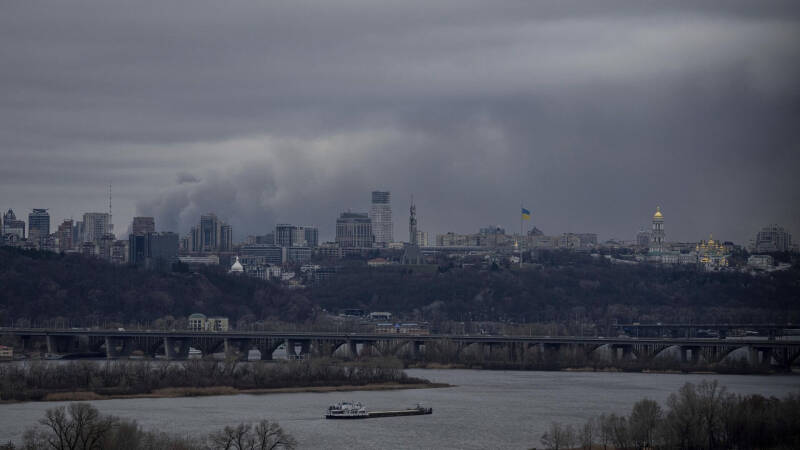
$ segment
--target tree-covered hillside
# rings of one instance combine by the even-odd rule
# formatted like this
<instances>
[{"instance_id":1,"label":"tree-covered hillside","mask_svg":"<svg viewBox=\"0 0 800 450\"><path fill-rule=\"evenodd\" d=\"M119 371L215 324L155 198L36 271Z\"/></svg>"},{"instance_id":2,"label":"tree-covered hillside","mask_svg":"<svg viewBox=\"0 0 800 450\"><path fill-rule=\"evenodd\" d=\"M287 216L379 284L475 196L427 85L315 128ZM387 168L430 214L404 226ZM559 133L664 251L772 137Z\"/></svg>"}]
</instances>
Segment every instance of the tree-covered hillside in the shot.
<instances>
[{"instance_id":1,"label":"tree-covered hillside","mask_svg":"<svg viewBox=\"0 0 800 450\"><path fill-rule=\"evenodd\" d=\"M263 318L299 321L307 319L312 311L311 303L303 295L285 290L273 284L250 278L229 276L222 270L205 270L201 272L165 273L149 272L130 267L113 265L95 258L40 252L23 251L7 247L0 249L0 326L6 326L12 320L25 319L35 323L60 316L82 325L113 321L121 323L144 322L167 316L184 317L194 312L238 318L247 315Z\"/></svg>"},{"instance_id":2,"label":"tree-covered hillside","mask_svg":"<svg viewBox=\"0 0 800 450\"><path fill-rule=\"evenodd\" d=\"M20 318L39 323L59 316L83 325L112 321L122 323L152 321L165 316L184 317L194 312L228 316L231 320L305 322L315 318L322 309L334 312L347 308L393 312L398 318L434 321L568 322L575 321L609 324L615 320L650 322L800 322L800 273L797 269L758 276L741 273L709 273L695 270L644 265L611 265L604 259L568 252L544 255L536 266L482 268L478 265L459 268L449 263L433 266L369 268L362 264L345 264L332 280L303 290L290 290L275 284L241 276L229 276L221 267L194 272L159 273L112 265L94 258L0 248L0 327Z\"/></svg>"}]
</instances>

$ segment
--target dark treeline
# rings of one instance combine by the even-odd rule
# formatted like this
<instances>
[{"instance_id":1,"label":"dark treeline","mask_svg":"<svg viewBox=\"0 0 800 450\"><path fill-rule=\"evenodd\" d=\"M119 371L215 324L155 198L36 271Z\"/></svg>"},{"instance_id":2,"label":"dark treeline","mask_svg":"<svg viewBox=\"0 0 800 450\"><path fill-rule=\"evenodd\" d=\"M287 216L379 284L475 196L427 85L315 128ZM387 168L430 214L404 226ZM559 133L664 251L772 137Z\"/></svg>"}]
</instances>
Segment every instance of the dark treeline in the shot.
<instances>
[{"instance_id":1,"label":"dark treeline","mask_svg":"<svg viewBox=\"0 0 800 450\"><path fill-rule=\"evenodd\" d=\"M800 272L796 269L759 276L742 273L706 272L694 269L649 265L614 265L604 259L571 252L543 252L539 265L521 270L513 267L483 270L475 267L461 268L443 264L436 268L404 268L352 269L340 273L326 284L312 288L308 296L330 311L353 306L370 311L388 311L396 313L414 313L415 318L435 322L447 320L470 321L495 320L524 323L565 322L580 320L601 324L613 322L728 322L749 323L754 321L773 322L800 320Z\"/></svg>"},{"instance_id":2,"label":"dark treeline","mask_svg":"<svg viewBox=\"0 0 800 450\"><path fill-rule=\"evenodd\" d=\"M611 414L592 418L582 426L576 427L553 422L540 440L544 448L555 450L576 448L591 449L684 449L688 450L739 449L800 449L800 396L793 394L781 399L756 395L734 395L729 393L715 381L704 381L696 385L688 383L669 396L665 409L655 401L648 399L641 400L634 405L628 416Z\"/></svg>"},{"instance_id":3,"label":"dark treeline","mask_svg":"<svg viewBox=\"0 0 800 450\"><path fill-rule=\"evenodd\" d=\"M114 265L101 260L80 255L66 255L47 252L25 251L8 247L0 247L0 322L0 326L8 326L10 320L26 319L30 324L60 317L70 320L76 326L90 326L108 321L123 323L151 321L164 316L187 316L195 311L211 315L222 315L235 319L249 314L264 319L280 319L288 321L305 321L312 315L313 306L305 296L268 282L246 277L229 277L222 268L205 269L200 272L175 272L163 273L139 270L133 267Z\"/></svg>"},{"instance_id":4,"label":"dark treeline","mask_svg":"<svg viewBox=\"0 0 800 450\"><path fill-rule=\"evenodd\" d=\"M254 424L243 423L233 426L226 426L222 429L200 437L191 437L174 435L160 430L144 430L134 421L102 414L93 406L87 403L72 403L68 405L47 410L44 417L38 421L38 426L31 426L25 431L22 444L18 447L12 443L0 446L0 450L14 450L18 448L26 450L41 450L45 449L60 450L290 450L296 448L297 443L291 435L285 432L278 423L262 420Z\"/></svg>"},{"instance_id":5,"label":"dark treeline","mask_svg":"<svg viewBox=\"0 0 800 450\"><path fill-rule=\"evenodd\" d=\"M448 322L579 323L583 326L602 328L613 322L773 322L800 321L800 270L796 269L757 276L741 273L711 273L683 267L674 268L649 265L612 265L607 260L573 252L542 252L537 264L521 269L494 265L489 269L458 267L443 258L438 266L370 268L350 262L328 281L304 290L291 290L272 283L245 277L229 277L222 268L206 268L196 272L155 273L113 265L93 258L0 248L0 324L43 322L61 317L78 327L111 321L123 324L152 321L165 316L184 317L193 312L224 315L236 322L277 321L314 324L323 309L334 312L346 308L391 312L402 318L431 321L435 328Z\"/></svg>"},{"instance_id":6,"label":"dark treeline","mask_svg":"<svg viewBox=\"0 0 800 450\"><path fill-rule=\"evenodd\" d=\"M235 389L264 389L275 388L353 385L357 386L378 383L428 383L428 381L407 376L402 369L402 363L394 359L382 358L358 362L343 363L333 360L317 359L301 361L288 361L279 363L194 360L177 363L145 361L77 361L62 363L34 361L15 364L0 364L0 400L39 400L54 398L52 394L82 392L108 396L121 395L148 394L155 391L182 388L198 388L225 387Z\"/></svg>"}]
</instances>

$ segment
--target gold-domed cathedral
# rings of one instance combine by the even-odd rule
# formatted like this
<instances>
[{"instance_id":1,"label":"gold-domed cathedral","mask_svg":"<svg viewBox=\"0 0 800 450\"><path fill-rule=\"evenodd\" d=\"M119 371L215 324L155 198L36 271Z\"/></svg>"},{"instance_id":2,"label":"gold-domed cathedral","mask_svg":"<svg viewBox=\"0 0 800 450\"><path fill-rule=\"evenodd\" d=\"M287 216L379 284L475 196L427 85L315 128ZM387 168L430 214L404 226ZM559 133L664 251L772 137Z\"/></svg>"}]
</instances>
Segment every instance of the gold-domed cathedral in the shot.
<instances>
[{"instance_id":1,"label":"gold-domed cathedral","mask_svg":"<svg viewBox=\"0 0 800 450\"><path fill-rule=\"evenodd\" d=\"M696 246L695 250L699 263L703 265L708 269L724 268L728 266L729 255L725 247L721 241L715 241L712 234L708 241L701 241Z\"/></svg>"}]
</instances>

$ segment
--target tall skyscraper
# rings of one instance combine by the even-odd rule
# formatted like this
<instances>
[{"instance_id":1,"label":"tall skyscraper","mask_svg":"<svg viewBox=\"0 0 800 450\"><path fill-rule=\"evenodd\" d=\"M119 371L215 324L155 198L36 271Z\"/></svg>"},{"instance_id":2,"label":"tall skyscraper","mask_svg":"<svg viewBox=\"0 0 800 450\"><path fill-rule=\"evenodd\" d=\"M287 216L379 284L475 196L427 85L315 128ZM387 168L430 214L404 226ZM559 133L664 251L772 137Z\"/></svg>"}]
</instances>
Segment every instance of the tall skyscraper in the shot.
<instances>
[{"instance_id":1,"label":"tall skyscraper","mask_svg":"<svg viewBox=\"0 0 800 450\"><path fill-rule=\"evenodd\" d=\"M70 218L70 220L64 220L61 225L59 225L56 235L57 235L59 251L63 252L72 250L74 248L73 233L73 222Z\"/></svg>"},{"instance_id":2,"label":"tall skyscraper","mask_svg":"<svg viewBox=\"0 0 800 450\"><path fill-rule=\"evenodd\" d=\"M391 195L389 191L372 191L372 202L369 216L372 223L372 228L375 239L376 246L385 247L388 243L393 242L393 227L391 203Z\"/></svg>"},{"instance_id":3,"label":"tall skyscraper","mask_svg":"<svg viewBox=\"0 0 800 450\"><path fill-rule=\"evenodd\" d=\"M232 226L223 222L220 226L219 251L230 251L233 249L232 238Z\"/></svg>"},{"instance_id":4,"label":"tall skyscraper","mask_svg":"<svg viewBox=\"0 0 800 450\"><path fill-rule=\"evenodd\" d=\"M313 248L317 247L319 243L319 237L318 239L319 232L317 227L305 226L301 228L303 228L305 240L306 242L306 246Z\"/></svg>"},{"instance_id":5,"label":"tall skyscraper","mask_svg":"<svg viewBox=\"0 0 800 450\"><path fill-rule=\"evenodd\" d=\"M22 220L18 220L14 214L13 210L9 209L3 216L2 229L2 236L9 235L15 235L17 239L25 239L25 222Z\"/></svg>"},{"instance_id":6,"label":"tall skyscraper","mask_svg":"<svg viewBox=\"0 0 800 450\"><path fill-rule=\"evenodd\" d=\"M228 251L232 250L232 227L221 220L213 213L209 213L201 216L199 225L191 228L189 233L186 238L179 240L182 242L181 247L184 251L197 252L209 252Z\"/></svg>"},{"instance_id":7,"label":"tall skyscraper","mask_svg":"<svg viewBox=\"0 0 800 450\"><path fill-rule=\"evenodd\" d=\"M653 217L650 246L650 252L652 255L659 256L663 253L665 240L664 221L664 217L660 210L660 207L658 207Z\"/></svg>"},{"instance_id":8,"label":"tall skyscraper","mask_svg":"<svg viewBox=\"0 0 800 450\"><path fill-rule=\"evenodd\" d=\"M275 245L282 247L292 247L292 240L294 229L295 227L289 224L277 224L275 230Z\"/></svg>"},{"instance_id":9,"label":"tall skyscraper","mask_svg":"<svg viewBox=\"0 0 800 450\"><path fill-rule=\"evenodd\" d=\"M99 243L104 236L113 233L113 226L111 223L111 217L109 213L92 212L83 214L83 242L90 242Z\"/></svg>"},{"instance_id":10,"label":"tall skyscraper","mask_svg":"<svg viewBox=\"0 0 800 450\"><path fill-rule=\"evenodd\" d=\"M318 228L309 226L296 226L288 224L277 224L274 235L274 244L280 247L290 248L291 247L318 247Z\"/></svg>"},{"instance_id":11,"label":"tall skyscraper","mask_svg":"<svg viewBox=\"0 0 800 450\"><path fill-rule=\"evenodd\" d=\"M342 212L337 220L336 227L336 242L343 248L369 248L373 247L374 237L372 231L372 223L367 213Z\"/></svg>"},{"instance_id":12,"label":"tall skyscraper","mask_svg":"<svg viewBox=\"0 0 800 450\"><path fill-rule=\"evenodd\" d=\"M131 230L131 234L138 235L142 235L155 232L155 225L153 217L134 217L133 220Z\"/></svg>"},{"instance_id":13,"label":"tall skyscraper","mask_svg":"<svg viewBox=\"0 0 800 450\"><path fill-rule=\"evenodd\" d=\"M28 228L29 240L36 242L49 236L50 232L50 216L46 209L33 209L29 215Z\"/></svg>"}]
</instances>

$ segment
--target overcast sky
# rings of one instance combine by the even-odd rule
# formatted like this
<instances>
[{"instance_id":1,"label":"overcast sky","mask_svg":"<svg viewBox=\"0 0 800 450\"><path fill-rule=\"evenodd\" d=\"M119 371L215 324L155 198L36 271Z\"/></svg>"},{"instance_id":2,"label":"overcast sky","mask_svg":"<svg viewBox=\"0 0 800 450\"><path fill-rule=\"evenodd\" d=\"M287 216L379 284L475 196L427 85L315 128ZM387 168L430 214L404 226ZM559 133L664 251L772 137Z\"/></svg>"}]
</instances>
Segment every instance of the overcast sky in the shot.
<instances>
[{"instance_id":1,"label":"overcast sky","mask_svg":"<svg viewBox=\"0 0 800 450\"><path fill-rule=\"evenodd\" d=\"M158 229L185 232L204 212L213 211L233 225L235 240L270 231L276 222L318 225L323 239L333 239L336 215L343 210L368 211L371 189L392 191L396 240L407 240L409 198L414 194L421 228L432 234L448 231L472 232L491 223L518 230L520 201L534 214L531 223L547 233L596 232L602 238L633 239L639 227L648 226L657 204L663 209L668 240L696 241L709 235L745 243L761 226L779 222L800 238L800 5L798 1L468 1L237 1L169 0L125 2L123 1L5 1L0 4L0 207L25 216L34 207L49 208L54 226L63 219L108 208L108 182L114 182L113 216L120 237L134 215L154 215Z\"/></svg>"}]
</instances>

